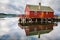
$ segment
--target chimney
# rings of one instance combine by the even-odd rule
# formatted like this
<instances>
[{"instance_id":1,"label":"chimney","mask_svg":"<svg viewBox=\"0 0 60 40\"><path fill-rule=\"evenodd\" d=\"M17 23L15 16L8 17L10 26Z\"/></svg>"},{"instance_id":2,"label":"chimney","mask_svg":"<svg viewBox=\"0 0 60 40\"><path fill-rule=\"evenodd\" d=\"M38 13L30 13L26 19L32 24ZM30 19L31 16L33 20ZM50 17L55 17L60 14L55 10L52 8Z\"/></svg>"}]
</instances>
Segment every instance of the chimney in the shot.
<instances>
[{"instance_id":1,"label":"chimney","mask_svg":"<svg viewBox=\"0 0 60 40\"><path fill-rule=\"evenodd\" d=\"M41 7L41 3L39 3L39 10Z\"/></svg>"}]
</instances>

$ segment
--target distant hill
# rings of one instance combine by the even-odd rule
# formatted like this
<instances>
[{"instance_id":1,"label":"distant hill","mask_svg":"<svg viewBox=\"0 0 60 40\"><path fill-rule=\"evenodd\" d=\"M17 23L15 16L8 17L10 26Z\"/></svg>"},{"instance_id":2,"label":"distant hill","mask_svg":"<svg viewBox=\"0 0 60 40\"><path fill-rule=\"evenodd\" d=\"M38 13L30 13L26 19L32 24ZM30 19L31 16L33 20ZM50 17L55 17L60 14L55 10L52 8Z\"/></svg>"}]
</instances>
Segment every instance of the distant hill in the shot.
<instances>
[{"instance_id":1,"label":"distant hill","mask_svg":"<svg viewBox=\"0 0 60 40\"><path fill-rule=\"evenodd\" d=\"M7 14L1 13L0 14L1 15L5 15Z\"/></svg>"},{"instance_id":2,"label":"distant hill","mask_svg":"<svg viewBox=\"0 0 60 40\"><path fill-rule=\"evenodd\" d=\"M8 14L0 13L0 18L11 17L15 17L19 15L13 14Z\"/></svg>"}]
</instances>

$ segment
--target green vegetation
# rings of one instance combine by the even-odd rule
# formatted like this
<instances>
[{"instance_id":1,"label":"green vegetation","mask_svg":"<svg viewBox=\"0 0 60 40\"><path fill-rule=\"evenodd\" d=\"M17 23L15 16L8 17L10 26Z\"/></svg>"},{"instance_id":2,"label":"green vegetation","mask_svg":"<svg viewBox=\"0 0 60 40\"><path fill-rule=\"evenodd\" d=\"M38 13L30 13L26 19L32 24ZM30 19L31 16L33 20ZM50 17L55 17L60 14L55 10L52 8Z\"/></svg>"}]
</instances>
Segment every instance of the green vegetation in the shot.
<instances>
[{"instance_id":1,"label":"green vegetation","mask_svg":"<svg viewBox=\"0 0 60 40\"><path fill-rule=\"evenodd\" d=\"M16 17L18 15L14 14L8 14L0 13L0 18L11 17Z\"/></svg>"}]
</instances>

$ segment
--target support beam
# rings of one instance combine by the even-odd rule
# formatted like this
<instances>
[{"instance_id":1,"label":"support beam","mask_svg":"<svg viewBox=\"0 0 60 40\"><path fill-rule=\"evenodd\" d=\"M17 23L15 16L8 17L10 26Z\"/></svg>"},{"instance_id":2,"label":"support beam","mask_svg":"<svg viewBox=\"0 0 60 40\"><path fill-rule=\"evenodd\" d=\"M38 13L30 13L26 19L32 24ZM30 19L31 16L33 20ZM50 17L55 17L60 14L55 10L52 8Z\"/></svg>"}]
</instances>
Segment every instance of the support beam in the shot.
<instances>
[{"instance_id":1,"label":"support beam","mask_svg":"<svg viewBox=\"0 0 60 40\"><path fill-rule=\"evenodd\" d=\"M48 19L46 17L45 20L46 24L48 21Z\"/></svg>"},{"instance_id":2,"label":"support beam","mask_svg":"<svg viewBox=\"0 0 60 40\"><path fill-rule=\"evenodd\" d=\"M43 23L43 18L41 18L41 23Z\"/></svg>"},{"instance_id":3,"label":"support beam","mask_svg":"<svg viewBox=\"0 0 60 40\"><path fill-rule=\"evenodd\" d=\"M32 20L31 18L31 22L32 24Z\"/></svg>"},{"instance_id":4,"label":"support beam","mask_svg":"<svg viewBox=\"0 0 60 40\"><path fill-rule=\"evenodd\" d=\"M22 21L23 25L26 21L25 18L23 18Z\"/></svg>"},{"instance_id":5,"label":"support beam","mask_svg":"<svg viewBox=\"0 0 60 40\"><path fill-rule=\"evenodd\" d=\"M21 23L21 17L19 20L19 23Z\"/></svg>"},{"instance_id":6,"label":"support beam","mask_svg":"<svg viewBox=\"0 0 60 40\"><path fill-rule=\"evenodd\" d=\"M37 17L35 22L37 23Z\"/></svg>"}]
</instances>

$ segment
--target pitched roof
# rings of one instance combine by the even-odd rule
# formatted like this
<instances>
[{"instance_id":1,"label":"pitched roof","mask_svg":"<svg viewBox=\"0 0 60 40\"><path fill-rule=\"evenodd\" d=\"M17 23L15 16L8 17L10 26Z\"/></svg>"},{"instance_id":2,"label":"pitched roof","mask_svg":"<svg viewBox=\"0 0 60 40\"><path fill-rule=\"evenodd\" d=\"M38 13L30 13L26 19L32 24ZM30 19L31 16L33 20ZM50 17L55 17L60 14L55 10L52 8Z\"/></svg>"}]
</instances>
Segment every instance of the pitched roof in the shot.
<instances>
[{"instance_id":1,"label":"pitched roof","mask_svg":"<svg viewBox=\"0 0 60 40\"><path fill-rule=\"evenodd\" d=\"M32 11L42 11L53 12L53 9L47 6L40 6L40 10L39 7L39 5L28 5L28 6L31 12Z\"/></svg>"}]
</instances>

